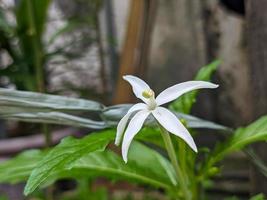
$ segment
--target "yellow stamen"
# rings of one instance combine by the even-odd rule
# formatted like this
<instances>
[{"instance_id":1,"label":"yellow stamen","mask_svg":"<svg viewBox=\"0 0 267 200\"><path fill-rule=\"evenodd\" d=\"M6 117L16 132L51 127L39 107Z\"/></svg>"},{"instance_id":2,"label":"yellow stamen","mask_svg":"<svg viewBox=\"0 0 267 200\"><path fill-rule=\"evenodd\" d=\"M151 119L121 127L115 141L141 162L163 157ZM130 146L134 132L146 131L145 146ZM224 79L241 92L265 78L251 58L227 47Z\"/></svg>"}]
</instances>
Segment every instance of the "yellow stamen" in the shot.
<instances>
[{"instance_id":1,"label":"yellow stamen","mask_svg":"<svg viewBox=\"0 0 267 200\"><path fill-rule=\"evenodd\" d=\"M142 93L142 96L148 99L154 96L154 94L153 90L149 89L148 90L144 90Z\"/></svg>"}]
</instances>

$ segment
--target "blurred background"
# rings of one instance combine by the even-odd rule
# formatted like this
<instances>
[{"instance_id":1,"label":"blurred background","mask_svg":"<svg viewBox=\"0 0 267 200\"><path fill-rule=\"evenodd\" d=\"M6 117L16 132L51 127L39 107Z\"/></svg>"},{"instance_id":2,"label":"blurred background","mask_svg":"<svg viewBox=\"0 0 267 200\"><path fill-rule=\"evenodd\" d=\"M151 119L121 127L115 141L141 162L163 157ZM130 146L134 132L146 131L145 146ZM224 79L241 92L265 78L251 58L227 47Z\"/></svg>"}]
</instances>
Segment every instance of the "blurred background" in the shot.
<instances>
[{"instance_id":1,"label":"blurred background","mask_svg":"<svg viewBox=\"0 0 267 200\"><path fill-rule=\"evenodd\" d=\"M203 66L217 59L222 61L213 79L221 87L216 91L202 91L199 100L193 110L194 115L232 127L237 127L246 124L267 112L267 69L267 12L267 1L261 0L111 0L0 0L0 83L1 87L78 97L100 101L106 105L135 102L129 86L122 79L123 74L134 74L146 80L157 93L172 84L193 79L197 71ZM246 199L250 193L266 192L267 186L266 178L257 173L242 154L237 154L229 158L231 166L225 166L227 172L218 181L218 186L213 193L238 195ZM13 138L24 136L28 136L41 131L37 125L0 121L0 146ZM13 191L21 191L23 186L19 185L15 186L0 185L0 194L16 195L12 199L22 199ZM266 146L259 144L255 149L263 159L267 160L265 152ZM0 154L2 160L20 150L15 144L13 152L6 153L5 148ZM210 137L200 139L208 144L220 138L211 134Z\"/></svg>"}]
</instances>

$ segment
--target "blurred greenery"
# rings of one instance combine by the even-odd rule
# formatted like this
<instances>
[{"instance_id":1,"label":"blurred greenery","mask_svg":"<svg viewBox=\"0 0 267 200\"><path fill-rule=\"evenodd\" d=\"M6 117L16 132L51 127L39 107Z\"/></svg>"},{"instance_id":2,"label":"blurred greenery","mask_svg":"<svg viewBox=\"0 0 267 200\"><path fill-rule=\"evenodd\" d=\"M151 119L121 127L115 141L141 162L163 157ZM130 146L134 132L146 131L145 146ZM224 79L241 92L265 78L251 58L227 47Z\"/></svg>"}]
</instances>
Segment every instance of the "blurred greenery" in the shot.
<instances>
[{"instance_id":1,"label":"blurred greenery","mask_svg":"<svg viewBox=\"0 0 267 200\"><path fill-rule=\"evenodd\" d=\"M82 34L81 37L72 39L59 45L53 46L57 39L62 36L77 30L81 30L85 27L93 29L96 29L97 17L98 11L102 5L102 0L94 0L89 2L85 1L77 1L77 4L82 8L88 7L92 12L79 12L71 16L65 16L66 23L53 32L46 40L46 31L50 7L53 1L51 0L19 0L16 4L14 9L9 10L15 17L15 23L11 23L6 17L4 8L0 8L0 49L5 51L8 55L4 55L11 58L11 62L6 66L0 66L0 76L8 77L11 83L15 84L16 88L23 90L44 92L46 89L48 81L48 77L50 73L47 68L48 63L58 56L68 59L78 58L82 56L83 53L79 45L90 45L96 41L96 37L91 34ZM75 88L67 82L65 85L73 89L82 90L81 88ZM79 52L75 52L75 49L79 49Z\"/></svg>"},{"instance_id":2,"label":"blurred greenery","mask_svg":"<svg viewBox=\"0 0 267 200\"><path fill-rule=\"evenodd\" d=\"M46 64L45 55L45 51L43 41L43 34L44 34L47 17L48 9L51 2L50 0L20 0L15 9L16 25L10 25L4 16L4 10L1 8L1 21L5 28L0 31L1 48L5 49L12 58L12 62L9 66L5 66L4 69L0 70L0 75L8 76L12 82L16 84L17 88L26 90L39 91L43 91L45 82L44 69L44 65ZM17 44L13 42L17 40Z\"/></svg>"},{"instance_id":3,"label":"blurred greenery","mask_svg":"<svg viewBox=\"0 0 267 200\"><path fill-rule=\"evenodd\" d=\"M8 200L7 197L1 195L0 198L0 200Z\"/></svg>"},{"instance_id":4,"label":"blurred greenery","mask_svg":"<svg viewBox=\"0 0 267 200\"><path fill-rule=\"evenodd\" d=\"M224 141L217 144L215 148L212 153L210 153L206 160L203 164L202 169L200 170L199 177L200 175L201 179L206 177L204 176L209 176L208 172L209 172L210 167L211 168L217 163L223 159L228 155L236 151L244 149L248 145L257 142L262 141L266 141L267 137L267 116L263 116L246 127L242 127L235 130L233 134Z\"/></svg>"},{"instance_id":5,"label":"blurred greenery","mask_svg":"<svg viewBox=\"0 0 267 200\"><path fill-rule=\"evenodd\" d=\"M2 163L0 167L0 182L13 184L28 181L24 191L27 196L38 188L50 185L57 180L65 178L75 179L78 184L76 189L71 195L63 193L60 198L65 200L84 199L89 199L105 200L110 198L106 188L99 188L91 191L91 182L96 177L106 177L113 181L122 180L165 190L166 194L177 195L179 188L178 181L175 177L173 168L166 156L160 135L159 129L155 128L153 125L145 128L137 135L136 140L144 142L147 146L136 141L132 143L129 153L129 161L126 165L117 153L117 149L112 147L104 151L109 143L113 141L116 130L112 129L102 130L79 139L70 137L66 138L58 145L48 150L32 150L23 152L14 158ZM74 12L66 16L68 22L49 36L48 41L44 39L49 11L52 0L19 0L14 10L16 24L11 24L6 18L4 9L0 7L0 48L8 53L12 61L8 66L0 66L0 76L6 76L15 84L17 89L33 91L46 92L48 72L46 66L55 56L60 55L70 59L79 57L81 53L79 47L77 52L66 50L75 45L76 41L70 42L50 51L48 50L61 35L71 32L84 24L91 26L98 32L98 12L102 5L102 0L94 0L89 3L85 0L76 1L82 4L87 3L89 7L84 8L85 12ZM27 92L0 90L1 98L1 109L0 114L1 118L42 123L51 123L101 129L116 125L117 121L124 113L125 105L106 107L100 103L93 101ZM191 181L190 186L193 191L196 184L197 191L211 183L210 179L221 171L217 164L231 153L243 149L249 144L267 140L267 116L262 117L246 127L242 127L233 131L223 126L194 117L189 115L198 95L198 91L193 91L184 95L169 105L169 108L175 112L179 118L184 120L187 128L210 128L217 132L222 130L228 133L226 140L218 143L214 149L200 149L210 154L197 164L196 156L185 147L184 148L187 154L185 172L192 173L188 176ZM194 80L210 81L221 62L217 60L201 68L197 74ZM266 175L266 167L253 151L246 151L257 166L261 169L262 173ZM87 118L80 117L70 114L72 113L88 111L98 115L100 121L94 121ZM98 39L89 36L82 38L79 42L85 41L89 43ZM264 195L260 194L251 198L250 200L261 200L265 199ZM70 88L78 90L83 94L83 89L66 84ZM175 148L182 144L176 139ZM133 199L133 195L129 194L125 199ZM236 200L236 196L226 200ZM143 199L154 199L148 196ZM91 12L90 16L83 14ZM178 156L182 155L179 149ZM1 196L0 200L7 199Z\"/></svg>"},{"instance_id":6,"label":"blurred greenery","mask_svg":"<svg viewBox=\"0 0 267 200\"><path fill-rule=\"evenodd\" d=\"M169 106L170 109L174 111L183 113L188 114L191 112L192 107L196 101L196 97L197 97L199 91L198 90L194 90L183 95L176 100L172 102ZM221 62L220 60L216 60L211 63L201 68L200 69L194 79L194 80L209 81L210 81L212 76L217 69Z\"/></svg>"},{"instance_id":7,"label":"blurred greenery","mask_svg":"<svg viewBox=\"0 0 267 200\"><path fill-rule=\"evenodd\" d=\"M266 198L267 197L263 194L259 194L255 196L254 195L251 199L250 197L250 200L265 200Z\"/></svg>"}]
</instances>

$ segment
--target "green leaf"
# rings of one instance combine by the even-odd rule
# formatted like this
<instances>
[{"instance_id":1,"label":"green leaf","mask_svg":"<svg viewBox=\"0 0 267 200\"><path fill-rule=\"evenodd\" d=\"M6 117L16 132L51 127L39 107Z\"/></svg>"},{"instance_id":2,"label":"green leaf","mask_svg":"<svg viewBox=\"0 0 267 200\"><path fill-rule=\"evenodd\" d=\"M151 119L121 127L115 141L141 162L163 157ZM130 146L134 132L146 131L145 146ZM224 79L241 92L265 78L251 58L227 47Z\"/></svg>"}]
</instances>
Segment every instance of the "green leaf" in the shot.
<instances>
[{"instance_id":1,"label":"green leaf","mask_svg":"<svg viewBox=\"0 0 267 200\"><path fill-rule=\"evenodd\" d=\"M114 180L125 180L138 183L147 184L152 186L161 188L168 189L174 185L176 185L175 175L172 167L168 160L163 157L155 151L137 142L133 142L131 145L128 157L128 162L129 163L125 164L121 157L113 152L109 151L92 153L83 157L76 162L69 165L68 168L71 170L84 171L86 175L92 177L96 177L101 176L110 178Z\"/></svg>"},{"instance_id":2,"label":"green leaf","mask_svg":"<svg viewBox=\"0 0 267 200\"><path fill-rule=\"evenodd\" d=\"M238 128L234 133L230 139L225 142L222 146L223 150L222 154L231 153L231 152L239 150L245 147L246 145L251 144L258 141L266 141L267 139L267 116L263 116L248 126L244 128Z\"/></svg>"},{"instance_id":3,"label":"green leaf","mask_svg":"<svg viewBox=\"0 0 267 200\"><path fill-rule=\"evenodd\" d=\"M169 108L177 112L181 112L187 114L189 114L193 105L196 101L196 98L198 94L198 92L199 91L195 90L193 91L192 91L183 95L169 105ZM212 80L211 79L212 74L216 71L218 67L221 62L218 60L216 60L208 65L201 68L198 72L194 80L208 81Z\"/></svg>"},{"instance_id":4,"label":"green leaf","mask_svg":"<svg viewBox=\"0 0 267 200\"><path fill-rule=\"evenodd\" d=\"M90 119L84 118L69 114L71 112L77 112L81 111L86 112L100 112L105 106L97 102L88 100L65 97L56 95L51 95L38 93L13 90L0 88L0 118L30 122L56 124L73 126L78 127L83 127L97 129L103 129L107 127L106 123L102 121L95 121ZM68 113L62 113L67 111Z\"/></svg>"},{"instance_id":5,"label":"green leaf","mask_svg":"<svg viewBox=\"0 0 267 200\"><path fill-rule=\"evenodd\" d=\"M34 28L39 39L40 38L41 38L44 31L47 18L48 10L51 0L20 0L18 6L16 10L16 15L18 27L19 30L27 30L27 28ZM31 35L25 31L24 34L28 34L28 37L31 37ZM31 14L28 13L30 12Z\"/></svg>"},{"instance_id":6,"label":"green leaf","mask_svg":"<svg viewBox=\"0 0 267 200\"><path fill-rule=\"evenodd\" d=\"M97 121L72 115L59 112L39 112L35 113L35 112L31 113L30 110L26 111L20 111L20 109L16 109L8 107L2 107L4 106L0 107L3 108L0 112L0 118L4 119L15 120L33 123L40 123L53 124L66 125L76 127L82 127L94 129L103 129L108 127L106 123L102 121Z\"/></svg>"},{"instance_id":7,"label":"green leaf","mask_svg":"<svg viewBox=\"0 0 267 200\"><path fill-rule=\"evenodd\" d=\"M267 176L267 166L265 162L264 164L264 162L256 153L253 149L254 148L249 147L244 150L244 151L248 157L252 162L266 178Z\"/></svg>"},{"instance_id":8,"label":"green leaf","mask_svg":"<svg viewBox=\"0 0 267 200\"><path fill-rule=\"evenodd\" d=\"M16 10L16 16L18 31L20 35L21 41L22 42L24 43L24 47L29 46L27 47L31 47L30 41L31 41L36 34L36 38L41 42L42 36L45 29L46 22L47 18L48 10L51 0L20 0Z\"/></svg>"},{"instance_id":9,"label":"green leaf","mask_svg":"<svg viewBox=\"0 0 267 200\"><path fill-rule=\"evenodd\" d=\"M27 195L35 190L39 186L53 176L53 173L58 170L62 169L71 163L79 159L83 156L96 151L103 151L107 145L114 137L114 132L109 130L108 130L101 133L97 133L91 134L81 139L76 139L69 137L65 139L45 156L32 172L28 180L24 191L25 195Z\"/></svg>"},{"instance_id":10,"label":"green leaf","mask_svg":"<svg viewBox=\"0 0 267 200\"><path fill-rule=\"evenodd\" d=\"M162 139L161 132L162 131L158 128L144 127L146 128L142 128L140 132L136 135L135 139L151 144L153 144L159 147L164 148L165 148L165 145Z\"/></svg>"},{"instance_id":11,"label":"green leaf","mask_svg":"<svg viewBox=\"0 0 267 200\"><path fill-rule=\"evenodd\" d=\"M52 95L44 94L33 92L20 91L8 89L0 88L0 105L17 108L25 112L29 110L38 112L59 111L100 111L104 106L99 103L94 101L74 98L67 97L56 95Z\"/></svg>"},{"instance_id":12,"label":"green leaf","mask_svg":"<svg viewBox=\"0 0 267 200\"><path fill-rule=\"evenodd\" d=\"M211 77L221 63L221 61L220 60L216 60L211 63L201 68L198 72L195 78L195 80L210 81L211 79Z\"/></svg>"},{"instance_id":13,"label":"green leaf","mask_svg":"<svg viewBox=\"0 0 267 200\"><path fill-rule=\"evenodd\" d=\"M12 183L10 184L18 183L24 181L26 181L33 169L46 153L38 150L30 150L24 152L20 154L14 158L6 161L2 163L0 163L0 183Z\"/></svg>"},{"instance_id":14,"label":"green leaf","mask_svg":"<svg viewBox=\"0 0 267 200\"><path fill-rule=\"evenodd\" d=\"M106 107L100 103L94 101L82 99L72 98L56 95L51 95L32 92L20 91L0 88L0 118L29 122L65 125L98 129L102 129L116 126L118 122L126 113L132 104L128 104ZM179 113L176 114L178 118L182 118L187 121L187 126L190 128L205 128L218 130L229 131L229 128L204 120L192 116ZM76 116L68 113L72 112L75 114L81 111L84 112L96 112L100 114L103 121L96 121L86 118ZM153 120L148 120L146 124L153 126Z\"/></svg>"},{"instance_id":15,"label":"green leaf","mask_svg":"<svg viewBox=\"0 0 267 200\"><path fill-rule=\"evenodd\" d=\"M232 129L228 127L215 123L211 121L205 120L194 116L181 113L175 113L176 116L180 119L181 119L185 120L186 124L187 127L189 128L202 129L200 128L210 129L214 130L223 131L227 133L233 132L232 131Z\"/></svg>"},{"instance_id":16,"label":"green leaf","mask_svg":"<svg viewBox=\"0 0 267 200\"><path fill-rule=\"evenodd\" d=\"M18 45L20 53L21 54L19 60L16 60L17 63L21 63L21 66L24 66L22 70L26 72L33 77L37 77L29 82L26 78L25 81L21 82L20 89L34 90L35 91L40 90L42 86L39 84L43 83L44 72L43 68L46 62L44 55L45 55L45 51L43 43L43 38L48 14L48 10L51 0L20 0L16 5L15 9L16 21L16 36L18 40ZM16 86L19 81L20 80L16 80Z\"/></svg>"},{"instance_id":17,"label":"green leaf","mask_svg":"<svg viewBox=\"0 0 267 200\"><path fill-rule=\"evenodd\" d=\"M34 17L35 25L37 33L38 34L41 39L44 31L47 19L48 14L48 10L51 3L51 0L31 0L33 8L34 13Z\"/></svg>"},{"instance_id":18,"label":"green leaf","mask_svg":"<svg viewBox=\"0 0 267 200\"><path fill-rule=\"evenodd\" d=\"M264 194L258 194L258 195L251 197L250 200L265 200L266 199Z\"/></svg>"},{"instance_id":19,"label":"green leaf","mask_svg":"<svg viewBox=\"0 0 267 200\"><path fill-rule=\"evenodd\" d=\"M45 161L51 153L47 152L42 152L38 150L32 150L24 152L12 159L5 162L0 165L0 183L16 183L24 181L29 177L33 169L37 169L41 166L43 168L48 167L51 171L42 172L46 176L38 186L46 186L59 179L66 178L75 178L73 179L103 177L112 179L113 181L124 180L129 181L134 183L145 184L158 188L162 188L168 190L172 188L176 183L174 171L169 161L157 152L137 142L132 142L129 153L129 160L126 165L120 156L109 150L92 152L84 155L74 161L68 161L69 164L57 164L56 168L51 169L50 166L54 162L53 158L43 166L44 159ZM61 159L61 153L57 159ZM68 153L67 156L71 156Z\"/></svg>"},{"instance_id":20,"label":"green leaf","mask_svg":"<svg viewBox=\"0 0 267 200\"><path fill-rule=\"evenodd\" d=\"M35 190L38 186L46 185L62 178L81 178L85 177L89 178L100 177L106 177L115 180L126 180L136 183L147 184L155 187L170 190L176 183L176 181L173 168L172 167L168 160L155 151L137 142L133 142L130 148L129 155L129 160L127 164L125 164L121 157L110 150L102 152L103 149L113 136L114 130L110 130L102 133L97 133L88 136L82 139L77 139L69 138L65 139L57 146L49 152L43 152L36 150L27 151L12 159L1 164L0 167L0 182L5 183L17 183L26 180L29 176L31 174L25 189L25 194L28 194Z\"/></svg>"},{"instance_id":21,"label":"green leaf","mask_svg":"<svg viewBox=\"0 0 267 200\"><path fill-rule=\"evenodd\" d=\"M201 119L191 115L174 112L175 115L180 119L181 119L185 120L188 128L202 128L211 129L228 132L232 132L233 131L229 128L222 125L217 124L213 122ZM124 116L132 105L133 104L121 104L119 105L105 107L101 113L101 117L109 126L113 126L117 125L118 121ZM146 121L146 125L153 126L157 125L154 122L153 118L151 118Z\"/></svg>"},{"instance_id":22,"label":"green leaf","mask_svg":"<svg viewBox=\"0 0 267 200\"><path fill-rule=\"evenodd\" d=\"M9 199L5 196L4 195L0 195L0 200L7 200Z\"/></svg>"},{"instance_id":23,"label":"green leaf","mask_svg":"<svg viewBox=\"0 0 267 200\"><path fill-rule=\"evenodd\" d=\"M213 152L208 158L206 162L202 171L204 173L211 167L216 163L221 160L227 155L235 151L241 150L242 149L248 145L259 141L266 141L267 139L267 116L263 116L248 126L244 128L239 128L224 142L218 144Z\"/></svg>"}]
</instances>

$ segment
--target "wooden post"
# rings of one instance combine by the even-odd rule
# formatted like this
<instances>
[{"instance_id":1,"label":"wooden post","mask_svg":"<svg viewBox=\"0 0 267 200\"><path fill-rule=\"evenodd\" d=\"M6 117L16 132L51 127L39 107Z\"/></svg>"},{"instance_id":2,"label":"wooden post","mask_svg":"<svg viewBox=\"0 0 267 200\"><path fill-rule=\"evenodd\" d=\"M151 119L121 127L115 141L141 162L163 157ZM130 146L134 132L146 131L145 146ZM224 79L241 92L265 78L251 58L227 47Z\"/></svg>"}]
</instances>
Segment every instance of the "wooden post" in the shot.
<instances>
[{"instance_id":1,"label":"wooden post","mask_svg":"<svg viewBox=\"0 0 267 200\"><path fill-rule=\"evenodd\" d=\"M248 53L250 64L250 70L252 90L253 102L253 118L255 119L263 115L267 115L267 62L267 11L266 13L267 5L267 0L247 0L246 10L247 16L247 23L248 49ZM252 187L252 194L263 193L267 194L267 178L255 169L253 169L251 173ZM267 147L266 143L262 143L254 146L255 150L261 159L267 163L267 157L266 155Z\"/></svg>"},{"instance_id":2,"label":"wooden post","mask_svg":"<svg viewBox=\"0 0 267 200\"><path fill-rule=\"evenodd\" d=\"M124 45L120 59L120 63L119 72L117 83L116 90L114 98L113 103L128 103L132 101L132 93L130 87L122 78L123 75L128 74L143 76L146 68L149 49L150 43L150 37L155 15L155 10L156 0L132 0L131 2L126 34L125 39Z\"/></svg>"}]
</instances>

